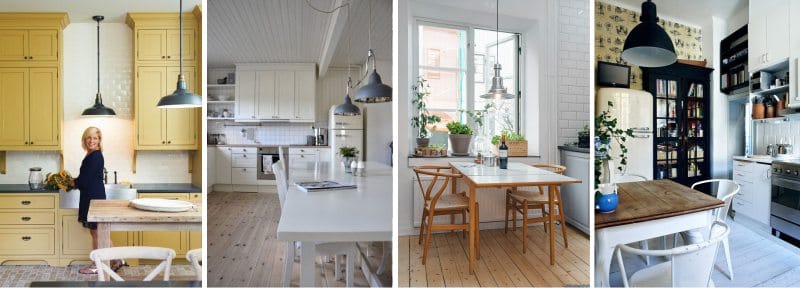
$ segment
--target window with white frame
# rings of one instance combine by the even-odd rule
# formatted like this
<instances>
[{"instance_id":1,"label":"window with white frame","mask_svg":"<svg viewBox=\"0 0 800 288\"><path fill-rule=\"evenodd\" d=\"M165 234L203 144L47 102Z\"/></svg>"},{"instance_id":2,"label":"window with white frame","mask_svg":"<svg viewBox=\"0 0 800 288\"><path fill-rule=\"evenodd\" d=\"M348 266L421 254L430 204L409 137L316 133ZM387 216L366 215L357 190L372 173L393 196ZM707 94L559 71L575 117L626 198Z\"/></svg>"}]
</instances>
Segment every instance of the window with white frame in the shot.
<instances>
[{"instance_id":1,"label":"window with white frame","mask_svg":"<svg viewBox=\"0 0 800 288\"><path fill-rule=\"evenodd\" d=\"M436 126L442 129L448 123L454 121L467 122L476 130L478 126L466 111L485 110L489 111L483 119L485 135L496 135L502 130L519 132L520 111L519 98L508 100L496 100L479 98L491 88L494 72L493 67L497 60L502 66L501 75L508 93L519 95L519 63L520 59L519 34L501 32L497 34L492 30L417 21L416 44L417 54L415 72L428 81L430 94L427 101L428 110L443 120Z\"/></svg>"}]
</instances>

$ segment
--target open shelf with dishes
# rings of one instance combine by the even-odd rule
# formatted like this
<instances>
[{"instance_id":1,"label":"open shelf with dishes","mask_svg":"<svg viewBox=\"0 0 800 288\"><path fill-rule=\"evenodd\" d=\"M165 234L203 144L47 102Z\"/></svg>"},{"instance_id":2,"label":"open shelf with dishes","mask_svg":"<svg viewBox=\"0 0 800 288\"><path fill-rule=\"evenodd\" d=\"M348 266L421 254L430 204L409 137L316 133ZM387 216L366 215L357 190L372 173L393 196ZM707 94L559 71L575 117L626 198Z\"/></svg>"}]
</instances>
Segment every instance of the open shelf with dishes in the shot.
<instances>
[{"instance_id":1,"label":"open shelf with dishes","mask_svg":"<svg viewBox=\"0 0 800 288\"><path fill-rule=\"evenodd\" d=\"M736 94L743 89L747 89L749 85L748 58L748 48L747 25L745 25L728 36L720 42L720 47L721 51L720 58L720 91L725 94Z\"/></svg>"},{"instance_id":2,"label":"open shelf with dishes","mask_svg":"<svg viewBox=\"0 0 800 288\"><path fill-rule=\"evenodd\" d=\"M235 102L235 84L208 84L208 99L207 120L234 120Z\"/></svg>"}]
</instances>

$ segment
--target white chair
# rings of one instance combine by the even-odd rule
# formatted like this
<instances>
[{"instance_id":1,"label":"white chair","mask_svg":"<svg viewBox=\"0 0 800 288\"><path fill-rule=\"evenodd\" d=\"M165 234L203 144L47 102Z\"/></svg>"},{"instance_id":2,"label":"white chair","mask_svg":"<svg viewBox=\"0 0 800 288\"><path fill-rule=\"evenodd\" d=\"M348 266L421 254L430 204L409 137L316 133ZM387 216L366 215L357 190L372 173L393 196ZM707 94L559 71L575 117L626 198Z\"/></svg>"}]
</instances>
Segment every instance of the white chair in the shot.
<instances>
[{"instance_id":1,"label":"white chair","mask_svg":"<svg viewBox=\"0 0 800 288\"><path fill-rule=\"evenodd\" d=\"M316 244L316 249L317 255L346 255L346 271L345 282L348 287L353 287L353 273L355 266L355 259L359 253L355 242L321 242ZM273 163L272 167L276 177L280 206L283 208L288 190L288 182L285 175L286 172L283 160ZM297 242L291 241L286 243L286 247L284 263L284 274L282 278L283 285L286 287L290 286L293 264L295 257L295 250L299 247ZM339 259L335 259L335 278L340 279L340 263Z\"/></svg>"},{"instance_id":2,"label":"white chair","mask_svg":"<svg viewBox=\"0 0 800 288\"><path fill-rule=\"evenodd\" d=\"M630 173L625 173L621 174L614 174L614 183L626 183L643 181L647 181L646 177L638 174ZM648 240L639 241L639 247L646 250L649 249ZM650 266L650 260L649 256L640 255L646 265ZM666 247L666 238L662 236L662 247Z\"/></svg>"},{"instance_id":3,"label":"white chair","mask_svg":"<svg viewBox=\"0 0 800 288\"><path fill-rule=\"evenodd\" d=\"M202 270L201 263L203 259L202 256L202 248L197 248L199 249L194 249L187 252L186 257L187 259L191 264L196 275L196 280L202 281Z\"/></svg>"},{"instance_id":4,"label":"white chair","mask_svg":"<svg viewBox=\"0 0 800 288\"><path fill-rule=\"evenodd\" d=\"M142 281L150 281L163 271L163 280L168 282L169 278L171 264L176 255L174 250L168 248L158 247L136 246L127 246L125 247L112 247L93 250L90 254L90 258L95 264L98 274L97 281L106 281L106 273L113 279L117 281L125 281L104 262L116 259L125 259L129 258L142 259L162 260L162 262L149 273Z\"/></svg>"},{"instance_id":5,"label":"white chair","mask_svg":"<svg viewBox=\"0 0 800 288\"><path fill-rule=\"evenodd\" d=\"M711 239L701 243L682 246L666 250L646 250L634 248L623 244L618 245L615 252L623 280L624 287L713 287L715 283L711 280L718 244L729 235L729 227L724 222L714 221L712 231L716 232ZM629 278L625 270L621 252L651 256L667 256L669 261L645 268L636 272Z\"/></svg>"},{"instance_id":6,"label":"white chair","mask_svg":"<svg viewBox=\"0 0 800 288\"><path fill-rule=\"evenodd\" d=\"M279 145L278 150L279 161L283 163L284 170L282 171L286 172L290 170L289 169L288 165L289 165L288 161L284 156L284 147ZM287 181L288 181L288 173L284 173L284 180ZM276 178L278 178L277 176L276 174Z\"/></svg>"},{"instance_id":7,"label":"white chair","mask_svg":"<svg viewBox=\"0 0 800 288\"><path fill-rule=\"evenodd\" d=\"M712 213L715 217L714 221L722 222L725 223L730 205L731 207L732 198L739 192L740 188L739 184L731 180L725 179L711 179L694 183L690 188L694 189L699 185L708 184L710 185L717 184L716 195L717 199L724 201L724 206L716 209ZM728 270L728 279L733 280L734 274L732 268L732 263L730 255L730 251L728 237L726 236L722 241L726 261ZM684 236L684 239L705 239L699 230L692 230L680 233ZM677 242L678 234L675 234L673 241L673 247ZM709 234L715 234L714 227L712 226L708 226L711 227Z\"/></svg>"}]
</instances>

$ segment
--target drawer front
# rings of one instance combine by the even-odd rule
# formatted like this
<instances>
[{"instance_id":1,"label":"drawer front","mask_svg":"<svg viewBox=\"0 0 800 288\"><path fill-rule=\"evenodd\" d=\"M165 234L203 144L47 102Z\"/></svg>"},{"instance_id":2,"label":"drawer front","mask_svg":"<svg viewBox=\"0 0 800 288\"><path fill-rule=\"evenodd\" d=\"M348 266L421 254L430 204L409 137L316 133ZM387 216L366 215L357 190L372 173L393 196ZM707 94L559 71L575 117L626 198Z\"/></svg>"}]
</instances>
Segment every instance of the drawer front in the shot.
<instances>
[{"instance_id":1,"label":"drawer front","mask_svg":"<svg viewBox=\"0 0 800 288\"><path fill-rule=\"evenodd\" d=\"M137 198L157 198L175 200L190 200L189 193L139 193Z\"/></svg>"},{"instance_id":2,"label":"drawer front","mask_svg":"<svg viewBox=\"0 0 800 288\"><path fill-rule=\"evenodd\" d=\"M25 195L23 196L0 196L0 209L48 209L55 208L56 196L54 195Z\"/></svg>"},{"instance_id":3,"label":"drawer front","mask_svg":"<svg viewBox=\"0 0 800 288\"><path fill-rule=\"evenodd\" d=\"M290 155L295 154L315 154L315 155L319 153L319 149L317 148L290 148L289 147L288 152Z\"/></svg>"},{"instance_id":4,"label":"drawer front","mask_svg":"<svg viewBox=\"0 0 800 288\"><path fill-rule=\"evenodd\" d=\"M0 212L0 225L51 225L55 224L55 212Z\"/></svg>"},{"instance_id":5,"label":"drawer front","mask_svg":"<svg viewBox=\"0 0 800 288\"><path fill-rule=\"evenodd\" d=\"M734 173L737 172L745 173L752 172L754 164L753 162L745 161L734 160L734 168L733 166Z\"/></svg>"},{"instance_id":6,"label":"drawer front","mask_svg":"<svg viewBox=\"0 0 800 288\"><path fill-rule=\"evenodd\" d=\"M258 169L252 168L232 168L232 184L247 185L257 185L257 176L256 171Z\"/></svg>"},{"instance_id":7,"label":"drawer front","mask_svg":"<svg viewBox=\"0 0 800 288\"><path fill-rule=\"evenodd\" d=\"M55 244L54 229L50 228L43 228L39 229L0 229L0 255L51 255L55 253Z\"/></svg>"},{"instance_id":8,"label":"drawer front","mask_svg":"<svg viewBox=\"0 0 800 288\"><path fill-rule=\"evenodd\" d=\"M232 167L241 168L256 168L257 162L257 154L244 154L238 153L236 154L232 154Z\"/></svg>"},{"instance_id":9,"label":"drawer front","mask_svg":"<svg viewBox=\"0 0 800 288\"><path fill-rule=\"evenodd\" d=\"M235 153L252 154L256 154L257 152L257 148L253 147L231 147L231 153Z\"/></svg>"}]
</instances>

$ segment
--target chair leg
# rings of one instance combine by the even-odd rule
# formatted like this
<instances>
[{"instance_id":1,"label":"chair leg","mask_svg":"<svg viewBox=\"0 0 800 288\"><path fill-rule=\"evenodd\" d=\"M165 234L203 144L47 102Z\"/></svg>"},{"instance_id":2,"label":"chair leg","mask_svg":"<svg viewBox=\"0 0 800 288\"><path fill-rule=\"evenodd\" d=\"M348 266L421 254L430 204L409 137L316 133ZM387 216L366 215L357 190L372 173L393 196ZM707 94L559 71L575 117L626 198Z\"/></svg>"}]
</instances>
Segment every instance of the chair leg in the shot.
<instances>
[{"instance_id":1,"label":"chair leg","mask_svg":"<svg viewBox=\"0 0 800 288\"><path fill-rule=\"evenodd\" d=\"M340 255L334 255L334 270L335 268L334 275L334 279L339 280L341 279Z\"/></svg>"},{"instance_id":2,"label":"chair leg","mask_svg":"<svg viewBox=\"0 0 800 288\"><path fill-rule=\"evenodd\" d=\"M453 225L455 224L455 215L451 214L450 217L450 224ZM451 232L453 232L456 230L451 230Z\"/></svg>"},{"instance_id":3,"label":"chair leg","mask_svg":"<svg viewBox=\"0 0 800 288\"><path fill-rule=\"evenodd\" d=\"M512 231L515 232L516 232L517 222L517 206L516 202L513 202L512 205L512 220L513 218L512 225Z\"/></svg>"},{"instance_id":4,"label":"chair leg","mask_svg":"<svg viewBox=\"0 0 800 288\"><path fill-rule=\"evenodd\" d=\"M527 227L528 223L527 222L527 217L528 211L527 209L528 205L527 200L523 200L523 202L522 206L524 207L523 209L522 218L523 216L522 230L523 254L526 253Z\"/></svg>"},{"instance_id":5,"label":"chair leg","mask_svg":"<svg viewBox=\"0 0 800 288\"><path fill-rule=\"evenodd\" d=\"M545 217L545 210L543 206L540 209L539 207L541 217ZM547 222L544 222L543 228L545 233L547 233Z\"/></svg>"},{"instance_id":6,"label":"chair leg","mask_svg":"<svg viewBox=\"0 0 800 288\"><path fill-rule=\"evenodd\" d=\"M345 273L346 283L347 287L353 287L354 273L354 267L355 259L357 256L356 248L354 247L350 249L349 250L346 255L346 269Z\"/></svg>"},{"instance_id":7,"label":"chair leg","mask_svg":"<svg viewBox=\"0 0 800 288\"><path fill-rule=\"evenodd\" d=\"M640 248L644 250L649 250L648 240L644 240L639 242L640 244ZM646 256L640 255L644 261L646 266L649 266L650 264L650 260L649 256ZM666 249L666 247L663 248Z\"/></svg>"},{"instance_id":8,"label":"chair leg","mask_svg":"<svg viewBox=\"0 0 800 288\"><path fill-rule=\"evenodd\" d=\"M466 210L462 210L461 213L462 219L461 224L465 224L467 223L466 218ZM467 233L468 228L464 228L462 231L462 238L465 238Z\"/></svg>"},{"instance_id":9,"label":"chair leg","mask_svg":"<svg viewBox=\"0 0 800 288\"><path fill-rule=\"evenodd\" d=\"M727 237L725 237L722 241L723 246L726 260L729 274L728 277L732 281L734 277L734 273L732 269L732 263L729 246L729 242Z\"/></svg>"},{"instance_id":10,"label":"chair leg","mask_svg":"<svg viewBox=\"0 0 800 288\"><path fill-rule=\"evenodd\" d=\"M475 203L476 222L477 222L475 226L476 228L475 234L476 240L476 260L480 260L481 256L480 255L480 228L479 226L480 222L479 203Z\"/></svg>"},{"instance_id":11,"label":"chair leg","mask_svg":"<svg viewBox=\"0 0 800 288\"><path fill-rule=\"evenodd\" d=\"M505 215L504 226L504 233L506 233L508 232L508 228L509 214L508 216L509 211L512 206L509 204L510 200L510 198L507 191L505 198L505 210L504 217Z\"/></svg>"},{"instance_id":12,"label":"chair leg","mask_svg":"<svg viewBox=\"0 0 800 288\"><path fill-rule=\"evenodd\" d=\"M564 243L565 248L568 248L567 236L566 231L566 225L564 215L563 205L563 201L561 201L560 192L560 191L557 192L559 193L558 200L559 200L558 204L559 220L561 227Z\"/></svg>"},{"instance_id":13,"label":"chair leg","mask_svg":"<svg viewBox=\"0 0 800 288\"><path fill-rule=\"evenodd\" d=\"M291 285L292 267L294 260L295 243L292 241L286 241L286 247L284 263L284 272L282 282L283 287L288 287Z\"/></svg>"},{"instance_id":14,"label":"chair leg","mask_svg":"<svg viewBox=\"0 0 800 288\"><path fill-rule=\"evenodd\" d=\"M425 227L425 220L426 222L427 212L426 214L424 210L423 212L420 225L420 229L419 233L418 244L422 244L423 235Z\"/></svg>"},{"instance_id":15,"label":"chair leg","mask_svg":"<svg viewBox=\"0 0 800 288\"><path fill-rule=\"evenodd\" d=\"M430 239L431 233L430 227L432 226L433 217L429 215L428 220L428 228L429 230L425 237L425 243L424 243L422 264L424 265L426 264L426 260L428 253Z\"/></svg>"}]
</instances>

